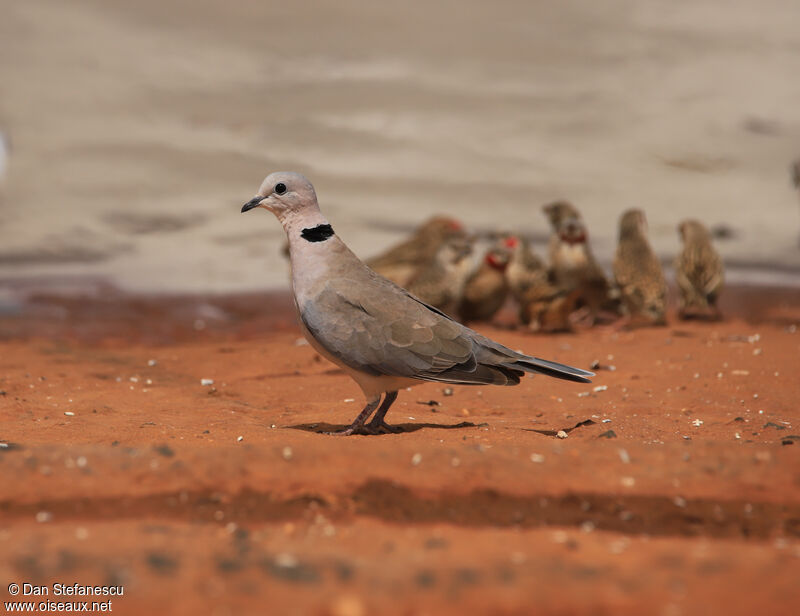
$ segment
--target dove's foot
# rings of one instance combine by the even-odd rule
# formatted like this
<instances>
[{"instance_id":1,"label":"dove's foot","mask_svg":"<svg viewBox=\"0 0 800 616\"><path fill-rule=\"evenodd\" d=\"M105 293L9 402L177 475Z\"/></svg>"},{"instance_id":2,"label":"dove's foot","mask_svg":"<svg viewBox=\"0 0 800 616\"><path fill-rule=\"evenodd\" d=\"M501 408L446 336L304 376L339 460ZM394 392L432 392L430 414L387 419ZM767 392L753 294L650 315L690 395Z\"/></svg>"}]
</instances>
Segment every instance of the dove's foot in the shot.
<instances>
[{"instance_id":1,"label":"dove's foot","mask_svg":"<svg viewBox=\"0 0 800 616\"><path fill-rule=\"evenodd\" d=\"M326 434L338 436L363 435L374 435L399 432L403 430L386 424L383 418L391 405L395 400L397 396L397 391L387 392L383 402L379 408L380 396L371 399L351 425L347 428L341 431L329 432ZM366 420L377 410L372 420L367 425Z\"/></svg>"},{"instance_id":2,"label":"dove's foot","mask_svg":"<svg viewBox=\"0 0 800 616\"><path fill-rule=\"evenodd\" d=\"M403 431L402 429L396 426L392 426L381 420L382 421L377 422L374 420L365 426L365 427L369 429L371 434L380 434L399 433Z\"/></svg>"}]
</instances>

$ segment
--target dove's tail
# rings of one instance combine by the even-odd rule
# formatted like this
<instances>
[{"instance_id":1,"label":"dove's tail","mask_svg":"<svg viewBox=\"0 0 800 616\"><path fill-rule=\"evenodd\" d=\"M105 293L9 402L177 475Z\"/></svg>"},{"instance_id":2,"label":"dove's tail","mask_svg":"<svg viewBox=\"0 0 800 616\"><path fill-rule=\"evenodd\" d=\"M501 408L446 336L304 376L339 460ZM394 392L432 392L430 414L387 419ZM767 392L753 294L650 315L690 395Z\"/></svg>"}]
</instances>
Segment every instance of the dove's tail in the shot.
<instances>
[{"instance_id":1,"label":"dove's tail","mask_svg":"<svg viewBox=\"0 0 800 616\"><path fill-rule=\"evenodd\" d=\"M510 362L502 365L509 368L521 370L527 372L542 374L552 377L570 381L585 383L591 382L589 377L596 376L593 372L588 371L555 362L533 357L525 357L514 362Z\"/></svg>"}]
</instances>

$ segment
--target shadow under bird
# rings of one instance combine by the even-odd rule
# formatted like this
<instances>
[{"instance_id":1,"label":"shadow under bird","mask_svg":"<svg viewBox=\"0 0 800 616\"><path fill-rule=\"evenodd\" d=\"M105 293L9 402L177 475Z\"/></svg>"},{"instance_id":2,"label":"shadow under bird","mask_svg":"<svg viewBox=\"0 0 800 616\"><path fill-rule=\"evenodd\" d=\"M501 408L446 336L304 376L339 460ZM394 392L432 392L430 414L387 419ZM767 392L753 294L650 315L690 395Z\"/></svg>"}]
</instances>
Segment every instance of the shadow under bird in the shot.
<instances>
[{"instance_id":1,"label":"shadow under bird","mask_svg":"<svg viewBox=\"0 0 800 616\"><path fill-rule=\"evenodd\" d=\"M519 353L487 338L452 319L376 273L359 260L334 232L330 224L320 211L313 186L303 175L289 172L275 172L266 178L254 198L243 205L242 213L260 207L271 211L279 220L287 234L291 261L293 295L304 335L319 353L342 368L362 388L367 404L348 428L335 434L374 434L399 431L383 420L396 397L399 389L428 381L466 385L516 385L527 371L585 384L591 372Z\"/></svg>"}]
</instances>

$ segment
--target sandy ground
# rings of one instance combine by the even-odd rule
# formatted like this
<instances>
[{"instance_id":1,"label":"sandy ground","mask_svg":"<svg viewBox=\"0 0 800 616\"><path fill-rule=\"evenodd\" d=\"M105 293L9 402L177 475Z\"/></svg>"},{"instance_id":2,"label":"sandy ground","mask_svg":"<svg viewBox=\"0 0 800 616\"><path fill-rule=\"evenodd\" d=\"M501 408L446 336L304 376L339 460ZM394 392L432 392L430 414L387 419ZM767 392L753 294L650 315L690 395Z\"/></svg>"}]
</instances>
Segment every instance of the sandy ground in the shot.
<instances>
[{"instance_id":1,"label":"sandy ground","mask_svg":"<svg viewBox=\"0 0 800 616\"><path fill-rule=\"evenodd\" d=\"M800 4L794 0L735 3L705 0L675 6L656 0L537 2L521 0L386 4L362 0L278 2L223 2L219 0L5 0L0 23L0 128L13 145L0 203L0 278L100 274L131 290L189 292L260 290L284 285L280 228L268 217L245 219L237 213L269 171L291 169L306 173L316 185L326 214L357 254L368 257L435 212L449 213L477 230L505 226L540 240L547 227L540 205L558 198L572 199L585 213L599 259L611 262L618 215L629 207L642 207L649 217L654 247L667 260L679 249L675 225L685 216L698 216L711 226L724 225L734 236L719 245L731 268L752 279L800 273L798 199L789 181L788 164L800 155L800 33Z\"/></svg>"},{"instance_id":2,"label":"sandy ground","mask_svg":"<svg viewBox=\"0 0 800 616\"><path fill-rule=\"evenodd\" d=\"M286 295L191 298L129 297L106 292L96 299L33 297L24 311L0 318L0 465L0 597L8 583L121 584L125 595L112 599L114 613L127 614L494 614L792 614L800 600L800 427L797 377L800 306L796 290L731 289L723 301L729 318L720 324L671 322L669 327L618 332L594 330L573 335L533 336L506 327L508 314L480 330L510 346L585 368L598 359L602 367L591 386L531 377L515 388L456 388L451 396L434 383L403 392L387 418L404 429L400 435L338 438L321 433L350 422L363 403L353 382L298 341Z\"/></svg>"}]
</instances>

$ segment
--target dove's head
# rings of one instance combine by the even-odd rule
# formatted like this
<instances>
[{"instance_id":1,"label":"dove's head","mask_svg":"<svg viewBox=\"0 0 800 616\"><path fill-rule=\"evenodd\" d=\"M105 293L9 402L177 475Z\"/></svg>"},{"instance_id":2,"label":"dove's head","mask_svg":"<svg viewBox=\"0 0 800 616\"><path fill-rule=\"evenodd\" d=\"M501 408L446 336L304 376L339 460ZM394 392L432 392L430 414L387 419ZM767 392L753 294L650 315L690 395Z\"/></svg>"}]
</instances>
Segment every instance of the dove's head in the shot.
<instances>
[{"instance_id":1,"label":"dove's head","mask_svg":"<svg viewBox=\"0 0 800 616\"><path fill-rule=\"evenodd\" d=\"M318 205L315 191L311 183L302 174L291 172L275 172L266 177L262 183L255 197L243 205L241 212L246 212L257 207L262 207L272 212L281 220L288 215L302 215L312 211L318 211Z\"/></svg>"}]
</instances>

